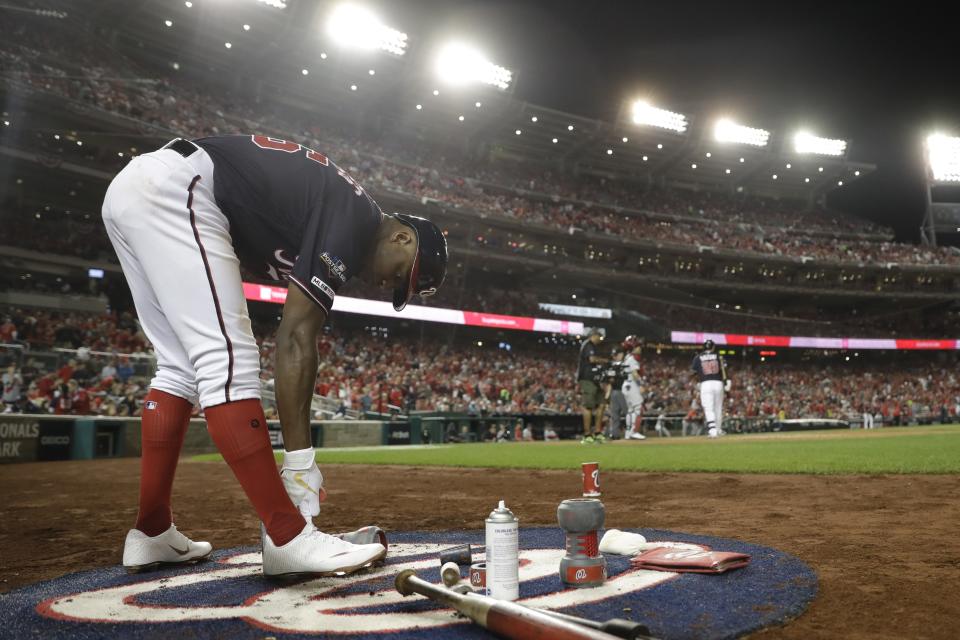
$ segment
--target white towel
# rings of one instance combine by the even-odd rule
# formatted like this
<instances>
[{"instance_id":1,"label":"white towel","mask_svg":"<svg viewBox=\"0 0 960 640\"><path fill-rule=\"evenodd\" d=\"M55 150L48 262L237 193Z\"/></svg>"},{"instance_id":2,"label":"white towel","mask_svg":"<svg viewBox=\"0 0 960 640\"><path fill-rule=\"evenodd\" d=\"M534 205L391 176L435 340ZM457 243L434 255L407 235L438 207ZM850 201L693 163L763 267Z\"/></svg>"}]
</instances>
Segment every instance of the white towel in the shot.
<instances>
[{"instance_id":1,"label":"white towel","mask_svg":"<svg viewBox=\"0 0 960 640\"><path fill-rule=\"evenodd\" d=\"M599 545L599 552L606 554L632 556L636 555L641 551L646 549L646 540L644 536L640 534L627 532L615 529L609 529L604 534Z\"/></svg>"},{"instance_id":2,"label":"white towel","mask_svg":"<svg viewBox=\"0 0 960 640\"><path fill-rule=\"evenodd\" d=\"M604 534L599 544L600 553L614 555L635 556L642 552L661 547L668 547L680 549L692 549L701 550L710 548L700 545L688 543L666 541L658 541L648 542L643 535L609 528Z\"/></svg>"}]
</instances>

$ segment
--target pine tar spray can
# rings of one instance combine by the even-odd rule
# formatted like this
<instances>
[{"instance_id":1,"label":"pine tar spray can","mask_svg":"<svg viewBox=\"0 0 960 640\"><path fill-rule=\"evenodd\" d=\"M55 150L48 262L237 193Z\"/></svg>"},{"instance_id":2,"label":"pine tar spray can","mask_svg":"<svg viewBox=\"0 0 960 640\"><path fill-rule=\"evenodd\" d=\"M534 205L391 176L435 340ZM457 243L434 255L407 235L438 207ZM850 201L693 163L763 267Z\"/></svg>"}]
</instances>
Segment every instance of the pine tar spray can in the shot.
<instances>
[{"instance_id":1,"label":"pine tar spray can","mask_svg":"<svg viewBox=\"0 0 960 640\"><path fill-rule=\"evenodd\" d=\"M498 507L491 512L485 523L486 565L486 594L492 598L511 601L519 599L518 519L505 505L502 499Z\"/></svg>"}]
</instances>

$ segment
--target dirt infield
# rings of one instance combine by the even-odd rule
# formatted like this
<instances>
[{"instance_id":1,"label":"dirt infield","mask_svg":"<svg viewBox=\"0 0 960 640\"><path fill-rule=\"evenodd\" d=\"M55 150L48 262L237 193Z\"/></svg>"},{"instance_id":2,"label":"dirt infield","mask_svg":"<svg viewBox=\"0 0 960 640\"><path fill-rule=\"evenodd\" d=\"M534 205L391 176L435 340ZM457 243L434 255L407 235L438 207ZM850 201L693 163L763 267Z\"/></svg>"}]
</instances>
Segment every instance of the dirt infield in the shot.
<instances>
[{"instance_id":1,"label":"dirt infield","mask_svg":"<svg viewBox=\"0 0 960 640\"><path fill-rule=\"evenodd\" d=\"M955 638L960 609L956 588L960 562L960 476L842 476L610 473L602 476L608 527L649 527L734 538L778 548L800 557L819 573L822 591L808 612L785 627L755 634L761 638ZM136 458L85 462L39 463L0 467L0 485L5 489L0 522L0 592L70 572L119 562L124 534L135 518L139 462ZM340 466L327 465L324 469L330 497L318 522L326 530L348 530L373 522L389 530L478 529L498 498L505 498L524 524L554 525L557 503L578 493L580 472ZM257 544L257 520L224 463L183 461L178 474L173 502L177 524L192 538L209 540L218 548Z\"/></svg>"}]
</instances>

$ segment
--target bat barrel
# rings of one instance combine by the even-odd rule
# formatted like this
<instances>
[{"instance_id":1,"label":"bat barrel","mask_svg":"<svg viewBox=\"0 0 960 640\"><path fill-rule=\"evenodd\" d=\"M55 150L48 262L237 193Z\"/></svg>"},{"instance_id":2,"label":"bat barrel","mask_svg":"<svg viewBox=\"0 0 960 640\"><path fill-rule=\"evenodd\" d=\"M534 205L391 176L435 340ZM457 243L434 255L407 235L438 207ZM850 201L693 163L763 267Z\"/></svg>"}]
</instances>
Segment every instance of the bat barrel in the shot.
<instances>
[{"instance_id":1,"label":"bat barrel","mask_svg":"<svg viewBox=\"0 0 960 640\"><path fill-rule=\"evenodd\" d=\"M614 618L601 622L548 610L543 610L546 614L556 618L565 620L595 629L597 629L626 640L642 640L650 638L648 628L641 623L619 618Z\"/></svg>"},{"instance_id":2,"label":"bat barrel","mask_svg":"<svg viewBox=\"0 0 960 640\"><path fill-rule=\"evenodd\" d=\"M542 611L524 606L518 603L497 601L490 609L487 615L486 628L505 637L520 640L621 640L618 636L612 635L603 631L551 616Z\"/></svg>"}]
</instances>

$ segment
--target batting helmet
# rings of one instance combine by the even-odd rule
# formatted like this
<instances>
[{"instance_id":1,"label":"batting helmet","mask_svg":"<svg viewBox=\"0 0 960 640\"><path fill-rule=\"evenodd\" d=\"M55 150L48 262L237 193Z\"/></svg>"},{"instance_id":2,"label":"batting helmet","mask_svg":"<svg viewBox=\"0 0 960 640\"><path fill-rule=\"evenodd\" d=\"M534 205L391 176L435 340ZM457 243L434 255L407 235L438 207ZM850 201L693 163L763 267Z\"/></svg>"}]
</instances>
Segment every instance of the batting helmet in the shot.
<instances>
[{"instance_id":1,"label":"batting helmet","mask_svg":"<svg viewBox=\"0 0 960 640\"><path fill-rule=\"evenodd\" d=\"M413 231L417 241L416 255L408 278L402 287L395 288L393 296L393 305L396 311L402 311L413 295L427 296L434 295L445 278L448 259L447 242L441 230L433 222L421 217L397 213L393 217Z\"/></svg>"},{"instance_id":2,"label":"batting helmet","mask_svg":"<svg viewBox=\"0 0 960 640\"><path fill-rule=\"evenodd\" d=\"M704 350L709 351L713 351L715 347L715 344L713 340L708 339L704 342L703 346Z\"/></svg>"}]
</instances>

